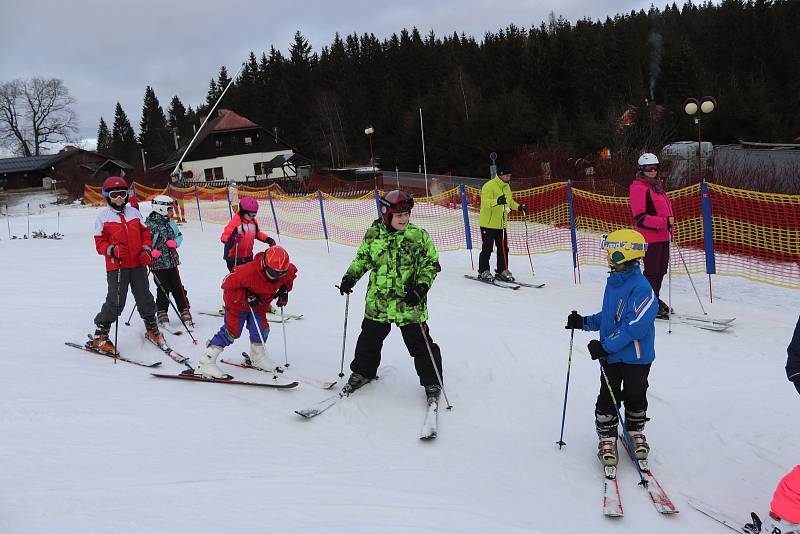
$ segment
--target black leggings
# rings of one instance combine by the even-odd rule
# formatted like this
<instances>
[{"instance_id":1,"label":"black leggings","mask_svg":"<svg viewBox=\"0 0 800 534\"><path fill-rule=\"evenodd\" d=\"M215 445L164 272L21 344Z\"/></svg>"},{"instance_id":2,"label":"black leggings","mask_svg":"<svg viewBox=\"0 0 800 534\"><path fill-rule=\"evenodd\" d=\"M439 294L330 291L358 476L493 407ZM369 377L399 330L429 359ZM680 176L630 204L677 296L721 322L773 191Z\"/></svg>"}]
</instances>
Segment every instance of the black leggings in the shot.
<instances>
[{"instance_id":1,"label":"black leggings","mask_svg":"<svg viewBox=\"0 0 800 534\"><path fill-rule=\"evenodd\" d=\"M642 365L619 363L613 364L603 364L607 376L613 390L618 406L624 402L626 423L629 431L641 431L646 421L648 379L651 364ZM617 431L618 418L605 379L601 373L600 379L601 383L600 390L596 403L595 413L598 434L604 437L616 437Z\"/></svg>"}]
</instances>

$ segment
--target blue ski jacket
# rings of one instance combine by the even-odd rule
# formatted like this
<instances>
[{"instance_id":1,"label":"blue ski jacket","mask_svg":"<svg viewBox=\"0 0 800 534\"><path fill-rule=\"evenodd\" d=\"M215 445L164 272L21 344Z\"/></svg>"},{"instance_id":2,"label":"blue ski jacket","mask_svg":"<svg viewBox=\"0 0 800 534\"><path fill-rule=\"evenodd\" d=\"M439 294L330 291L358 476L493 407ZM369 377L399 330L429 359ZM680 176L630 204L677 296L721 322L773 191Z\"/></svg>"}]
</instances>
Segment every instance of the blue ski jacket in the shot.
<instances>
[{"instance_id":1,"label":"blue ski jacket","mask_svg":"<svg viewBox=\"0 0 800 534\"><path fill-rule=\"evenodd\" d=\"M599 331L602 346L609 354L607 360L609 364L620 363L645 365L655 360L655 328L654 323L658 310L658 302L648 281L641 272L638 263L633 263L625 270L612 272L608 278L604 294L602 311L584 318L584 331Z\"/></svg>"}]
</instances>

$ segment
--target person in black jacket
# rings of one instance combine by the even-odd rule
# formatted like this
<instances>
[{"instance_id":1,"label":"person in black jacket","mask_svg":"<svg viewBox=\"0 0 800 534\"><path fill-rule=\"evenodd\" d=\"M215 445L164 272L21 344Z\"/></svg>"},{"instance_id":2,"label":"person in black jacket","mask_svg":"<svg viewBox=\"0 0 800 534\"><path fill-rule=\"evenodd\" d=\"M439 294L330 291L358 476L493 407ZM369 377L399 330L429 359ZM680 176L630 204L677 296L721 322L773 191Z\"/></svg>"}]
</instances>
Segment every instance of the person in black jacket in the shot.
<instances>
[{"instance_id":1,"label":"person in black jacket","mask_svg":"<svg viewBox=\"0 0 800 534\"><path fill-rule=\"evenodd\" d=\"M792 382L800 394L800 319L799 317L791 342L787 348L788 358L787 357L786 371L788 380Z\"/></svg>"}]
</instances>

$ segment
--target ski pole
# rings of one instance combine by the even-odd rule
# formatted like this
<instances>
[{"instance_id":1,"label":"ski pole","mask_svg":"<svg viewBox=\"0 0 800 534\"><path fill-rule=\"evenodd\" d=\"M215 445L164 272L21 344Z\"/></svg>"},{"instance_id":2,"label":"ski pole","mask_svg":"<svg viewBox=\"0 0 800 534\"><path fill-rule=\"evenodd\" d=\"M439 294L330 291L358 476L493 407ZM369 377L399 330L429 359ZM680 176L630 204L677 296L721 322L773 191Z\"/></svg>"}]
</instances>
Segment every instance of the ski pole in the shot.
<instances>
[{"instance_id":1,"label":"ski pole","mask_svg":"<svg viewBox=\"0 0 800 534\"><path fill-rule=\"evenodd\" d=\"M433 355L429 340L428 334L425 329L421 320L421 315L418 304L414 306L416 312L417 322L419 326L426 345L427 350L443 395L447 404L446 409L451 410L453 406L450 403L445 390L442 377Z\"/></svg>"},{"instance_id":2,"label":"ski pole","mask_svg":"<svg viewBox=\"0 0 800 534\"><path fill-rule=\"evenodd\" d=\"M508 253L507 249L508 247L508 241L507 224L506 217L505 208L504 206L503 217L503 227L501 230L501 241L503 257L505 266L505 270L509 270L508 259Z\"/></svg>"},{"instance_id":3,"label":"ski pole","mask_svg":"<svg viewBox=\"0 0 800 534\"><path fill-rule=\"evenodd\" d=\"M186 331L192 340L193 344L197 345L198 341L194 338L191 332L174 303L172 301L169 294L163 286L161 282L155 273L152 269L148 267L149 271L153 276L154 280L159 288L164 294L167 298L168 302L177 315L183 326Z\"/></svg>"},{"instance_id":4,"label":"ski pole","mask_svg":"<svg viewBox=\"0 0 800 534\"><path fill-rule=\"evenodd\" d=\"M573 327L571 330L568 358L568 364L566 376L566 382L562 416L560 438L557 443L560 449L566 444L563 440L567 402L570 377L571 361L573 350L573 345L575 329ZM576 309L571 312L577 313Z\"/></svg>"},{"instance_id":5,"label":"ski pole","mask_svg":"<svg viewBox=\"0 0 800 534\"><path fill-rule=\"evenodd\" d=\"M622 427L624 438L628 445L628 450L631 451L631 455L633 455L634 447L625 422L622 418L612 387L605 370L602 360L598 358L598 362L606 385L608 389L619 421ZM640 477L640 482L639 484L646 488L648 484L644 477L638 462L634 457L633 462Z\"/></svg>"},{"instance_id":6,"label":"ski pole","mask_svg":"<svg viewBox=\"0 0 800 534\"><path fill-rule=\"evenodd\" d=\"M135 311L137 307L137 304L135 303L130 314L128 319L125 323L126 326L130 326L130 322Z\"/></svg>"},{"instance_id":7,"label":"ski pole","mask_svg":"<svg viewBox=\"0 0 800 534\"><path fill-rule=\"evenodd\" d=\"M26 210L27 214L27 237L31 237L30 230L30 204L28 201Z\"/></svg>"},{"instance_id":8,"label":"ski pole","mask_svg":"<svg viewBox=\"0 0 800 534\"><path fill-rule=\"evenodd\" d=\"M672 314L672 267L671 257L672 239L671 235L668 244L668 309L668 334L671 334Z\"/></svg>"},{"instance_id":9,"label":"ski pole","mask_svg":"<svg viewBox=\"0 0 800 534\"><path fill-rule=\"evenodd\" d=\"M261 326L255 313L252 307L248 301L248 306L251 315L255 323L256 329L258 333L262 345L266 350L265 340L261 331ZM273 379L277 381L277 368L273 370Z\"/></svg>"},{"instance_id":10,"label":"ski pole","mask_svg":"<svg viewBox=\"0 0 800 534\"><path fill-rule=\"evenodd\" d=\"M689 271L688 266L683 255L680 247L675 242L675 246L678 251L680 257L690 281L691 284L697 299L703 313L703 315L708 315L704 307L701 299L697 290L692 276Z\"/></svg>"},{"instance_id":11,"label":"ski pole","mask_svg":"<svg viewBox=\"0 0 800 534\"><path fill-rule=\"evenodd\" d=\"M282 330L283 340L284 344L285 366L287 369L290 365L288 361L287 341L286 334L285 324L284 311L284 307L280 305L280 311Z\"/></svg>"},{"instance_id":12,"label":"ski pole","mask_svg":"<svg viewBox=\"0 0 800 534\"><path fill-rule=\"evenodd\" d=\"M529 259L530 264L532 273L535 277L535 273L531 252L529 246L529 240L528 227L527 220L525 220L524 223L525 227L526 245L527 252Z\"/></svg>"},{"instance_id":13,"label":"ski pole","mask_svg":"<svg viewBox=\"0 0 800 534\"><path fill-rule=\"evenodd\" d=\"M119 354L118 347L118 331L119 317L123 311L120 308L120 295L121 277L122 263L120 259L117 271L116 303L116 307L115 312L116 312L115 325L114 353L114 363L117 364L117 355Z\"/></svg>"},{"instance_id":14,"label":"ski pole","mask_svg":"<svg viewBox=\"0 0 800 534\"><path fill-rule=\"evenodd\" d=\"M346 338L348 318L349 306L349 299L350 295L348 292L346 295L346 300L344 318L343 340L342 345L342 353L340 369L339 376L340 378L344 377L343 369L344 363L346 344ZM338 288L340 286L334 286Z\"/></svg>"}]
</instances>

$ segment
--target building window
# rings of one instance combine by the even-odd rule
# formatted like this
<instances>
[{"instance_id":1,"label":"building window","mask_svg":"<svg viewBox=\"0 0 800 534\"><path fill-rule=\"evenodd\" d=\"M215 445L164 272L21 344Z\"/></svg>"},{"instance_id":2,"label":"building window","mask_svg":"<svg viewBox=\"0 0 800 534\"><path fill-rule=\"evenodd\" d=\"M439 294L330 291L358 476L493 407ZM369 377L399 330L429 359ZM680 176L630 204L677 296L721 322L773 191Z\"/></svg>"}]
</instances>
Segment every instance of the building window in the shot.
<instances>
[{"instance_id":1,"label":"building window","mask_svg":"<svg viewBox=\"0 0 800 534\"><path fill-rule=\"evenodd\" d=\"M223 170L222 166L215 168L208 168L204 169L205 180L208 181L220 180L224 179Z\"/></svg>"},{"instance_id":2,"label":"building window","mask_svg":"<svg viewBox=\"0 0 800 534\"><path fill-rule=\"evenodd\" d=\"M253 164L255 174L258 175L262 174L267 175L269 174L271 170L268 162L258 162Z\"/></svg>"},{"instance_id":3,"label":"building window","mask_svg":"<svg viewBox=\"0 0 800 534\"><path fill-rule=\"evenodd\" d=\"M223 147L223 141L221 138L217 138L215 141L215 146L217 150L221 150Z\"/></svg>"},{"instance_id":4,"label":"building window","mask_svg":"<svg viewBox=\"0 0 800 534\"><path fill-rule=\"evenodd\" d=\"M244 146L248 146L246 147L252 146L253 142L253 138L250 136L244 136L243 140L244 142Z\"/></svg>"}]
</instances>

